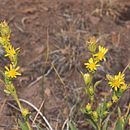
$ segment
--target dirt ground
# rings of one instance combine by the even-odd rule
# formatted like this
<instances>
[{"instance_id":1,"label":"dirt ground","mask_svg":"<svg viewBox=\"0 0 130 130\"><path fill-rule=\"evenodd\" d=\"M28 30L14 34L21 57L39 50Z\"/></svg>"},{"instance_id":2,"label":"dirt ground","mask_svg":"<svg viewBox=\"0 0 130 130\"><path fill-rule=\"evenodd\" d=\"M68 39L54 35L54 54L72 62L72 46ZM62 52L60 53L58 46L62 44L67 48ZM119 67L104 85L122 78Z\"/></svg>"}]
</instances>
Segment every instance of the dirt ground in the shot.
<instances>
[{"instance_id":1,"label":"dirt ground","mask_svg":"<svg viewBox=\"0 0 130 130\"><path fill-rule=\"evenodd\" d=\"M113 0L112 3L106 2L102 0L0 0L0 21L6 20L11 28L12 32L11 40L13 45L20 48L19 64L21 67L22 76L15 82L19 97L28 101L35 105L38 109L43 102L43 106L41 110L51 125L54 130L62 130L63 125L67 119L73 120L79 130L91 129L86 122L84 117L80 110L88 100L84 93L84 84L80 72L81 71L85 72L84 63L89 57L85 42L89 37L94 35L99 38L102 44L109 49L107 57L107 62L102 64L104 65L94 80L103 79L106 73L115 74L120 71L122 71L130 61L130 0ZM16 130L17 119L19 118L19 112L12 106L16 106L14 102L11 98L5 96L3 89L3 85L0 88L0 130ZM121 106L125 106L130 100L130 91L124 95L121 101ZM36 113L33 108L24 102L22 103L29 108L34 118ZM126 79L128 83L130 80L130 70L126 70ZM37 120L42 122L42 128L46 130L45 123L39 116ZM99 95L103 88L98 87Z\"/></svg>"}]
</instances>

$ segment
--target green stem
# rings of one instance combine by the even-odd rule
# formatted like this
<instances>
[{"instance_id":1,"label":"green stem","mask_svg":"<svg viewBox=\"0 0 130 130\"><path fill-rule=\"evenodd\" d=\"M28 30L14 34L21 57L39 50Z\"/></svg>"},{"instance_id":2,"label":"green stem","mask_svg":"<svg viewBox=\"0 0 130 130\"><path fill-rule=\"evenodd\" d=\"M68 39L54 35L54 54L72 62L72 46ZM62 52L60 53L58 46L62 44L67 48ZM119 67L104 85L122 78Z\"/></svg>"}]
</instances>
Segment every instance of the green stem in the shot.
<instances>
[{"instance_id":1,"label":"green stem","mask_svg":"<svg viewBox=\"0 0 130 130\"><path fill-rule=\"evenodd\" d=\"M14 94L12 94L12 95L17 103L19 107L21 112L22 112L23 108L16 93ZM26 121L27 127L28 125L28 130L32 130L32 129L28 121Z\"/></svg>"},{"instance_id":2,"label":"green stem","mask_svg":"<svg viewBox=\"0 0 130 130\"><path fill-rule=\"evenodd\" d=\"M11 95L13 96L19 107L21 112L22 112L23 107L22 106L19 100L17 95L15 94Z\"/></svg>"},{"instance_id":3,"label":"green stem","mask_svg":"<svg viewBox=\"0 0 130 130\"><path fill-rule=\"evenodd\" d=\"M97 130L102 130L102 124L101 126L102 122L101 124L102 120L100 118L99 120L99 124L97 124Z\"/></svg>"},{"instance_id":4,"label":"green stem","mask_svg":"<svg viewBox=\"0 0 130 130\"><path fill-rule=\"evenodd\" d=\"M27 120L26 123L28 127L29 130L33 130L32 129L30 126L29 122Z\"/></svg>"},{"instance_id":5,"label":"green stem","mask_svg":"<svg viewBox=\"0 0 130 130\"><path fill-rule=\"evenodd\" d=\"M97 130L102 130L101 127L101 125L99 123Z\"/></svg>"}]
</instances>

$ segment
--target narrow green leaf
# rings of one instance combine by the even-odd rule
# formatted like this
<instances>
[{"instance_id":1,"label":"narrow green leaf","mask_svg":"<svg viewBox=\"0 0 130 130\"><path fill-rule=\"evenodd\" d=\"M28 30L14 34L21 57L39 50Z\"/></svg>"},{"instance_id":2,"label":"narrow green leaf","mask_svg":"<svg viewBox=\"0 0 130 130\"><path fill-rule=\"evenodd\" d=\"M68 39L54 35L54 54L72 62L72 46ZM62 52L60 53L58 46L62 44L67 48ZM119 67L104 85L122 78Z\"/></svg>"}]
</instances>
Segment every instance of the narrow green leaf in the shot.
<instances>
[{"instance_id":1,"label":"narrow green leaf","mask_svg":"<svg viewBox=\"0 0 130 130\"><path fill-rule=\"evenodd\" d=\"M97 130L97 124L91 119L87 119L91 125L95 130Z\"/></svg>"},{"instance_id":2,"label":"narrow green leaf","mask_svg":"<svg viewBox=\"0 0 130 130\"><path fill-rule=\"evenodd\" d=\"M104 121L103 124L103 130L108 130L108 125L110 117L109 115Z\"/></svg>"},{"instance_id":3,"label":"narrow green leaf","mask_svg":"<svg viewBox=\"0 0 130 130\"><path fill-rule=\"evenodd\" d=\"M19 119L18 122L20 126L21 129L24 130L29 130L29 129L26 122L24 122Z\"/></svg>"},{"instance_id":4,"label":"narrow green leaf","mask_svg":"<svg viewBox=\"0 0 130 130\"><path fill-rule=\"evenodd\" d=\"M71 121L70 123L69 121L69 124L70 130L77 130L75 123Z\"/></svg>"},{"instance_id":5,"label":"narrow green leaf","mask_svg":"<svg viewBox=\"0 0 130 130\"><path fill-rule=\"evenodd\" d=\"M116 124L115 125L115 129L113 130L124 130L124 123L123 118L118 118Z\"/></svg>"},{"instance_id":6,"label":"narrow green leaf","mask_svg":"<svg viewBox=\"0 0 130 130\"><path fill-rule=\"evenodd\" d=\"M127 118L126 116L124 122L124 126L128 123L130 126L130 121L129 123L130 119L130 114L128 114Z\"/></svg>"},{"instance_id":7,"label":"narrow green leaf","mask_svg":"<svg viewBox=\"0 0 130 130\"><path fill-rule=\"evenodd\" d=\"M118 106L118 117L121 117L121 110Z\"/></svg>"},{"instance_id":8,"label":"narrow green leaf","mask_svg":"<svg viewBox=\"0 0 130 130\"><path fill-rule=\"evenodd\" d=\"M100 84L102 80L100 80L98 81L94 84L94 89Z\"/></svg>"}]
</instances>

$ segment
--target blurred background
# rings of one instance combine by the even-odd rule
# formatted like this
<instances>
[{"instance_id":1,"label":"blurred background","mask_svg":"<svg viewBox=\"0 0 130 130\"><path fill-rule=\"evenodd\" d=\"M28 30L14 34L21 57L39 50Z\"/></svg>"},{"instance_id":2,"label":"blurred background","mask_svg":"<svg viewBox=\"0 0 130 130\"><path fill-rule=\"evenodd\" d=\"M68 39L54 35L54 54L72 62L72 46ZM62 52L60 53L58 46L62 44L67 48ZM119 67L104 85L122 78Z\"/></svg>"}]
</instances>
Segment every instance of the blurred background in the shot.
<instances>
[{"instance_id":1,"label":"blurred background","mask_svg":"<svg viewBox=\"0 0 130 130\"><path fill-rule=\"evenodd\" d=\"M39 108L43 101L44 102L41 111L47 118L54 129L55 130L61 130L66 119L70 118L75 122L78 129L81 130L91 129L86 122L84 117L80 110L80 108L86 104L88 100L84 92L84 83L80 71L85 72L84 62L86 62L89 57L86 42L90 36L96 36L103 46L109 49L107 56L107 62L103 64L102 68L99 71L94 80L104 79L105 73L116 74L124 69L130 61L130 0L0 0L0 21L7 21L12 31L11 39L12 43L16 48L20 46L19 64L21 67L22 76L16 81L14 81L19 95L23 99L27 100ZM10 104L16 105L12 100L4 95L2 84L0 90L0 130L16 130L17 119L19 118L19 113ZM120 103L124 107L130 100L130 92L126 92ZM106 89L99 85L97 90L98 96ZM126 81L130 82L130 70L126 70ZM46 130L45 124L39 117L38 120L42 122L42 128ZM37 113L30 107L31 112L35 115ZM1 63L6 65L6 61L1 59Z\"/></svg>"}]
</instances>

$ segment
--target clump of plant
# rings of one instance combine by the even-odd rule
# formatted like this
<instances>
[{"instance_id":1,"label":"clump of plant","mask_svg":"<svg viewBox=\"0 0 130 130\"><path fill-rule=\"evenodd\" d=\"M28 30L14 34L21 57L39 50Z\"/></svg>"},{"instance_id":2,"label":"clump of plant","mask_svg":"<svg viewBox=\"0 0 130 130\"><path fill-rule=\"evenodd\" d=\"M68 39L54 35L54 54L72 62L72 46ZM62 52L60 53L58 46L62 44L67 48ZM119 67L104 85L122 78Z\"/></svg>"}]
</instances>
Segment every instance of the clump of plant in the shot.
<instances>
[{"instance_id":1,"label":"clump of plant","mask_svg":"<svg viewBox=\"0 0 130 130\"><path fill-rule=\"evenodd\" d=\"M7 23L5 22L1 22L0 25L0 45L1 47L4 51L4 57L8 59L9 60L9 64L8 64L1 70L3 77L3 79L5 86L4 92L8 95L12 96L18 105L19 108L21 112L21 114L23 118L23 119L21 122L19 119L19 123L23 130L31 130L31 128L28 120L28 116L30 112L29 112L27 108L24 108L20 102L17 94L16 89L13 83L14 79L18 78L16 77L22 74L19 71L20 67L18 65L18 54L20 50L21 49L17 48L15 49L12 44L10 40L11 31Z\"/></svg>"},{"instance_id":2,"label":"clump of plant","mask_svg":"<svg viewBox=\"0 0 130 130\"><path fill-rule=\"evenodd\" d=\"M129 112L130 108L130 104L127 106L126 111L127 112L123 113L118 105L118 103L120 99L123 95L126 90L128 89L129 85L126 84L125 80L125 76L124 72L119 72L118 74L114 75L107 74L106 77L108 84L109 90L108 95L105 95L103 99L97 103L99 101L96 101L96 89L99 84L101 84L101 81L97 81L96 83L93 83L93 79L98 67L100 67L102 62L106 62L106 60L105 56L109 49L105 48L97 43L97 41L95 37L91 37L89 41L87 41L88 46L88 50L90 51L91 56L89 60L85 63L86 68L88 72L86 73L82 73L85 83L86 87L85 88L87 94L89 98L89 102L83 110L82 108L82 112L85 114L86 118L93 127L96 130L107 130L109 129L111 124L111 115L115 113L117 110L117 114L113 128L113 130L125 130L125 127L128 122L129 119L130 121L130 116Z\"/></svg>"}]
</instances>

